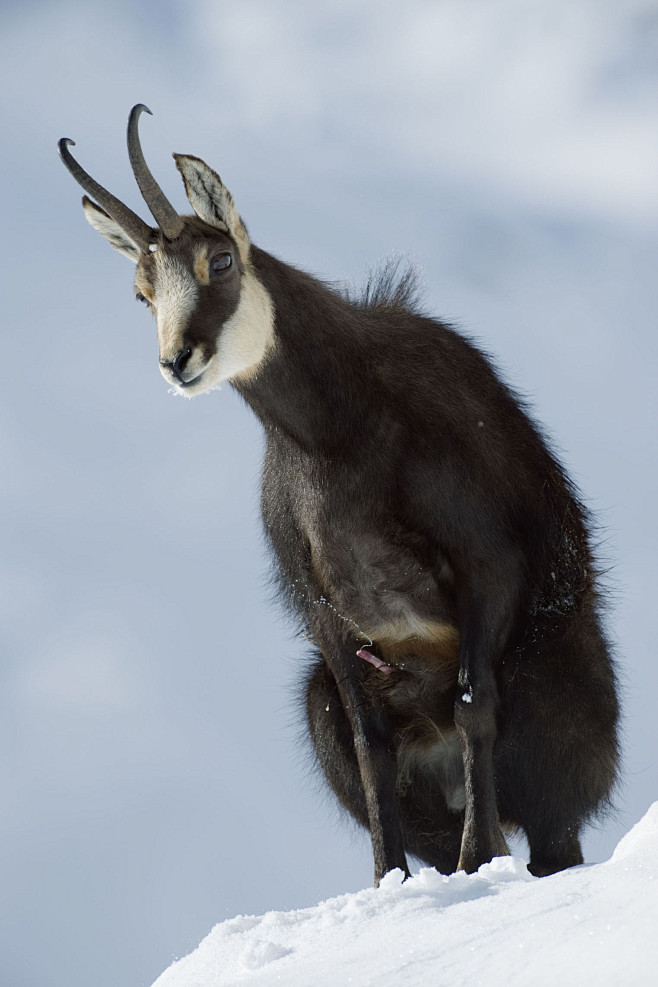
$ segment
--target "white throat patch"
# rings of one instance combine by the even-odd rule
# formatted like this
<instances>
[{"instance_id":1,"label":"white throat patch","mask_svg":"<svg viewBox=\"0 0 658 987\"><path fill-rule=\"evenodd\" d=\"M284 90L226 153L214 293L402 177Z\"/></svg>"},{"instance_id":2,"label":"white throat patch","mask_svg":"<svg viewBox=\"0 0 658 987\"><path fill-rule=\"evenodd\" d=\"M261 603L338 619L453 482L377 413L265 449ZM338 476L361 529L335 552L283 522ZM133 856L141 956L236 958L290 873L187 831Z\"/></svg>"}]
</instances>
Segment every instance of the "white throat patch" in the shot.
<instances>
[{"instance_id":1,"label":"white throat patch","mask_svg":"<svg viewBox=\"0 0 658 987\"><path fill-rule=\"evenodd\" d=\"M246 267L242 276L239 302L235 311L221 329L216 355L219 377L217 383L233 379L245 380L257 372L274 340L274 309L271 297L257 276L250 267Z\"/></svg>"}]
</instances>

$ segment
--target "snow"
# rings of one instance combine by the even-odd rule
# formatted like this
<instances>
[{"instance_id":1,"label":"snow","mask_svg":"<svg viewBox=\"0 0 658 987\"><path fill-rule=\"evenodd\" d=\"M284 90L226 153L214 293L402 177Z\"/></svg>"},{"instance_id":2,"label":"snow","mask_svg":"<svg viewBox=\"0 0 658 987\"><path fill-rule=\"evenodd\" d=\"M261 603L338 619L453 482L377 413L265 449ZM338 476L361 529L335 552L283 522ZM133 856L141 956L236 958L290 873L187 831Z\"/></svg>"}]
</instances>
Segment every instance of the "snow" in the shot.
<instances>
[{"instance_id":1,"label":"snow","mask_svg":"<svg viewBox=\"0 0 658 987\"><path fill-rule=\"evenodd\" d=\"M658 801L620 842L611 859L538 879L529 874L525 862L515 857L498 857L471 876L462 872L445 877L426 867L403 884L401 870L387 874L379 889L370 888L334 898L307 909L232 918L215 926L194 952L175 963L156 980L154 987L217 987L236 984L297 987L346 985L388 987L419 985L522 987L644 985L658 982L658 937L655 930L658 911Z\"/></svg>"}]
</instances>

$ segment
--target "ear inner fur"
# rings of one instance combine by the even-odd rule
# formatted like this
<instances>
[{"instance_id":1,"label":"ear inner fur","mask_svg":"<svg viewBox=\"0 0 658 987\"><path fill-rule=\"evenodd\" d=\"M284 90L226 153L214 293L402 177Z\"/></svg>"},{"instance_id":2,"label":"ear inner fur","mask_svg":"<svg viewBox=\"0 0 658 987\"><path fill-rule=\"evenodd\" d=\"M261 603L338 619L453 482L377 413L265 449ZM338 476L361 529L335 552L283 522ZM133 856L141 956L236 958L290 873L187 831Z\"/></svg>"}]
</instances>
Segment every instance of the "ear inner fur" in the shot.
<instances>
[{"instance_id":1,"label":"ear inner fur","mask_svg":"<svg viewBox=\"0 0 658 987\"><path fill-rule=\"evenodd\" d=\"M114 220L100 207L87 196L83 196L82 203L85 216L90 225L95 229L116 249L135 263L139 260L141 251L138 245L129 237L118 223Z\"/></svg>"},{"instance_id":2,"label":"ear inner fur","mask_svg":"<svg viewBox=\"0 0 658 987\"><path fill-rule=\"evenodd\" d=\"M200 158L189 155L173 154L176 165L182 176L187 196L196 214L208 224L228 233L237 244L243 264L249 262L250 242L246 228L238 213L232 196L217 173Z\"/></svg>"}]
</instances>

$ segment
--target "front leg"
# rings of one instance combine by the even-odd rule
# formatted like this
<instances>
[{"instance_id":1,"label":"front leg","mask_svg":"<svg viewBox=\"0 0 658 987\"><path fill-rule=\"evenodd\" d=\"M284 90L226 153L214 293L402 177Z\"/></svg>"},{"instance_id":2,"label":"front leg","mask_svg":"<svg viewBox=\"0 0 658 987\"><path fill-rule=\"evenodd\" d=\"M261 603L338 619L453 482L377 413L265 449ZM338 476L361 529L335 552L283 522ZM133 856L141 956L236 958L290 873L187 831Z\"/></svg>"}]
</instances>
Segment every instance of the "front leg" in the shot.
<instances>
[{"instance_id":1,"label":"front leg","mask_svg":"<svg viewBox=\"0 0 658 987\"><path fill-rule=\"evenodd\" d=\"M364 688L364 662L357 657L356 653L362 643L336 624L334 616L329 610L314 620L313 635L335 680L342 705L350 725L365 800L374 856L374 882L377 887L382 877L391 870L399 868L409 876L396 800L397 760L391 731L385 712L378 699L367 694Z\"/></svg>"},{"instance_id":2,"label":"front leg","mask_svg":"<svg viewBox=\"0 0 658 987\"><path fill-rule=\"evenodd\" d=\"M497 695L493 678L486 673L470 674L461 670L459 677L459 694L455 706L455 722L462 748L466 800L464 825L460 855L457 869L472 873L495 856L507 855L510 851L500 826L496 798L493 768L493 748L496 737L496 722Z\"/></svg>"},{"instance_id":3,"label":"front leg","mask_svg":"<svg viewBox=\"0 0 658 987\"><path fill-rule=\"evenodd\" d=\"M497 734L498 692L494 672L495 661L503 651L509 632L513 602L509 594L499 591L497 599L487 604L470 595L468 609L462 619L458 689L455 705L455 724L462 748L466 800L464 825L458 869L471 873L496 856L508 855L510 851L500 826L497 804L494 771L493 752Z\"/></svg>"}]
</instances>

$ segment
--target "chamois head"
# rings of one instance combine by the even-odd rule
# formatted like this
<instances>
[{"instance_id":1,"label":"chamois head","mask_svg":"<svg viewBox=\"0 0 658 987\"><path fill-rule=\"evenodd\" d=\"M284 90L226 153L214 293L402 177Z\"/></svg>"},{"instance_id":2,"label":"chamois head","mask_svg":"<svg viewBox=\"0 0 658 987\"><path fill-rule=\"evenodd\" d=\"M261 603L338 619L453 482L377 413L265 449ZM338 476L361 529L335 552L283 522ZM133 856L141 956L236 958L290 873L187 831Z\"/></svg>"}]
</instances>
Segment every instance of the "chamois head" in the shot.
<instances>
[{"instance_id":1,"label":"chamois head","mask_svg":"<svg viewBox=\"0 0 658 987\"><path fill-rule=\"evenodd\" d=\"M61 159L77 181L96 201L84 196L82 202L87 220L111 245L135 262L135 296L151 310L157 322L161 374L178 392L190 397L212 389L228 379L245 379L258 370L273 340L273 313L271 299L252 268L250 239L231 195L217 174L202 160L194 156L173 154L195 216L180 216L165 197L145 163L138 136L138 122L141 111L152 112L139 103L131 111L128 124L128 151L133 171L145 201L158 226L151 227L87 174L72 156L67 146L75 142L63 137L58 143Z\"/></svg>"}]
</instances>

